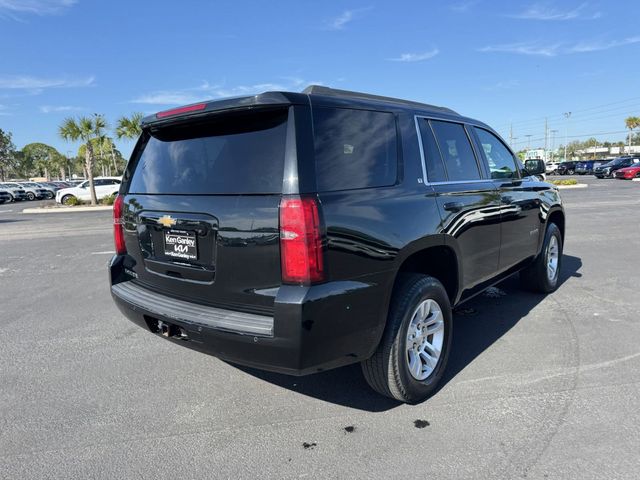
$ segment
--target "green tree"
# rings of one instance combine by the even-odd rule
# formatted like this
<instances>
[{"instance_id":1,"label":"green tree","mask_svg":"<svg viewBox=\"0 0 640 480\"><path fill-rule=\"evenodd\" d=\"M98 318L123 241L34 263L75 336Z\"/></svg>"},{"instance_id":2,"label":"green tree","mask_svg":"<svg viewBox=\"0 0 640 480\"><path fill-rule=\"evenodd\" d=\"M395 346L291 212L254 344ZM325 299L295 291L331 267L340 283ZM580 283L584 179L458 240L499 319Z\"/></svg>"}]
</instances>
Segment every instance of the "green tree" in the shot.
<instances>
[{"instance_id":1,"label":"green tree","mask_svg":"<svg viewBox=\"0 0 640 480\"><path fill-rule=\"evenodd\" d=\"M95 156L92 140L102 138L106 127L106 122L102 115L94 115L94 117L80 117L77 119L69 118L65 119L59 129L59 136L68 141L80 141L86 146L85 151L85 167L89 183L91 199L91 205L97 205L97 200L93 177L93 172Z\"/></svg>"},{"instance_id":2,"label":"green tree","mask_svg":"<svg viewBox=\"0 0 640 480\"><path fill-rule=\"evenodd\" d=\"M64 169L66 165L66 158L54 148L48 145L41 143L32 143L25 146L22 150L24 166L29 166L29 172L36 170L48 179L51 177L51 171L57 170L61 178L65 177Z\"/></svg>"},{"instance_id":3,"label":"green tree","mask_svg":"<svg viewBox=\"0 0 640 480\"><path fill-rule=\"evenodd\" d=\"M120 174L123 170L123 166L125 162L121 152L116 148L112 138L105 136L101 138L92 138L91 143L94 154L94 173L99 170L104 175ZM79 148L77 156L86 157L87 144L82 144Z\"/></svg>"},{"instance_id":4,"label":"green tree","mask_svg":"<svg viewBox=\"0 0 640 480\"><path fill-rule=\"evenodd\" d=\"M15 146L12 141L12 134L9 132L5 132L0 128L0 180L5 181L9 171L15 170L16 164L16 151Z\"/></svg>"},{"instance_id":5,"label":"green tree","mask_svg":"<svg viewBox=\"0 0 640 480\"><path fill-rule=\"evenodd\" d=\"M630 116L625 119L625 122L626 128L630 130L629 137L629 147L631 147L632 141L633 130L640 127L640 117L634 116Z\"/></svg>"},{"instance_id":6,"label":"green tree","mask_svg":"<svg viewBox=\"0 0 640 480\"><path fill-rule=\"evenodd\" d=\"M124 116L118 119L115 132L118 139L136 139L142 134L141 122L143 117L143 113L134 113L129 117Z\"/></svg>"}]
</instances>

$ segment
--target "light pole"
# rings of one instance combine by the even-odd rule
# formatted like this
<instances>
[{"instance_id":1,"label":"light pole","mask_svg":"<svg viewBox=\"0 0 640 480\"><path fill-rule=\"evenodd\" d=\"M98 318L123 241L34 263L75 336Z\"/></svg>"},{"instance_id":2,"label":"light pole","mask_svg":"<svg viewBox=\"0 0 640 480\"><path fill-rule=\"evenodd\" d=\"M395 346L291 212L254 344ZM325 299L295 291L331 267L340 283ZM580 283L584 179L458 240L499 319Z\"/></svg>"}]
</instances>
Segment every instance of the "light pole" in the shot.
<instances>
[{"instance_id":1,"label":"light pole","mask_svg":"<svg viewBox=\"0 0 640 480\"><path fill-rule=\"evenodd\" d=\"M564 115L567 121L566 120L565 136L564 155L564 161L567 161L567 150L568 130L568 126L570 115L571 117L571 112L565 112Z\"/></svg>"},{"instance_id":2,"label":"light pole","mask_svg":"<svg viewBox=\"0 0 640 480\"><path fill-rule=\"evenodd\" d=\"M553 160L555 141L555 134L558 133L558 130L552 129L551 131L550 129L551 141L551 154L552 160Z\"/></svg>"}]
</instances>

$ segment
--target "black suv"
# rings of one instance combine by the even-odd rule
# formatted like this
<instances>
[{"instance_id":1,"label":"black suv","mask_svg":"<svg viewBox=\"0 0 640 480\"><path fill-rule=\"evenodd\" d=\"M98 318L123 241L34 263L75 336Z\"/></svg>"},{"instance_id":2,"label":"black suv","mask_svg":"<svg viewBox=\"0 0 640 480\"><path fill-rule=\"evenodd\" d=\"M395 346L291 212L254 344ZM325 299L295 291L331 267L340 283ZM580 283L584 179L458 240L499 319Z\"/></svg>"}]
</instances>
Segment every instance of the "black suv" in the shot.
<instances>
[{"instance_id":1,"label":"black suv","mask_svg":"<svg viewBox=\"0 0 640 480\"><path fill-rule=\"evenodd\" d=\"M565 220L558 189L531 176L545 172L543 161L530 162L525 172L510 149L491 127L447 109L419 103L313 86L301 93L276 92L196 104L159 113L143 119L142 133L129 162L114 208L115 255L110 262L111 293L120 310L134 323L172 341L231 362L299 376L361 361L365 379L377 392L402 401L418 402L433 392L445 369L452 339L452 308L519 270L526 287L548 293L557 288L562 256Z\"/></svg>"},{"instance_id":2,"label":"black suv","mask_svg":"<svg viewBox=\"0 0 640 480\"><path fill-rule=\"evenodd\" d=\"M634 161L634 157L629 156L625 156L616 158L595 168L593 172L597 178L613 178L615 171L633 165Z\"/></svg>"},{"instance_id":3,"label":"black suv","mask_svg":"<svg viewBox=\"0 0 640 480\"><path fill-rule=\"evenodd\" d=\"M560 163L557 168L557 173L561 175L572 175L575 173L578 162L572 161L566 161Z\"/></svg>"}]
</instances>

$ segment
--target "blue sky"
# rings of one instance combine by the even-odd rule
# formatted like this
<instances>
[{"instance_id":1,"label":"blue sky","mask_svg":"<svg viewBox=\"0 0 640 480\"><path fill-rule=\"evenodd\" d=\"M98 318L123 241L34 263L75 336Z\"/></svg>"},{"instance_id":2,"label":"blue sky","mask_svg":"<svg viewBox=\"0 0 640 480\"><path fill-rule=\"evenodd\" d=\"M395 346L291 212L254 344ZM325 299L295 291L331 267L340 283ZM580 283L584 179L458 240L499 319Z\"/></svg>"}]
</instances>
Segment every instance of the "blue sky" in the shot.
<instances>
[{"instance_id":1,"label":"blue sky","mask_svg":"<svg viewBox=\"0 0 640 480\"><path fill-rule=\"evenodd\" d=\"M516 148L543 145L545 115L556 133L556 144L563 142L567 123L562 112L573 111L567 126L570 136L623 131L625 116L640 115L640 1L570 1L530 2L477 0L384 2L352 1L192 1L0 0L0 128L12 132L18 148L35 141L51 144L65 154L78 148L57 138L57 127L65 117L103 112L113 126L118 116L136 111L148 113L199 100L277 89L299 91L311 82L444 105L487 122L507 138L512 121ZM624 140L624 132L599 135L598 139ZM132 144L120 143L121 150L128 155Z\"/></svg>"}]
</instances>

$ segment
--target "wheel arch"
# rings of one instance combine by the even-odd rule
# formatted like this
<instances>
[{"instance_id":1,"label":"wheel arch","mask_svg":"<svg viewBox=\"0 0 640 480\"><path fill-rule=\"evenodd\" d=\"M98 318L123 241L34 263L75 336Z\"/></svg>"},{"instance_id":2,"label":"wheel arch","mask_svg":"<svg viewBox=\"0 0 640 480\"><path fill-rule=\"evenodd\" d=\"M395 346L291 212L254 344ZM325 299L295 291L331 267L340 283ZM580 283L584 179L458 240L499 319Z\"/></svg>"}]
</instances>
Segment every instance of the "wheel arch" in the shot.
<instances>
[{"instance_id":1,"label":"wheel arch","mask_svg":"<svg viewBox=\"0 0 640 480\"><path fill-rule=\"evenodd\" d=\"M548 215L546 224L553 223L557 225L560 230L562 238L563 244L565 237L565 216L564 212L561 208L557 208L552 210Z\"/></svg>"},{"instance_id":2,"label":"wheel arch","mask_svg":"<svg viewBox=\"0 0 640 480\"><path fill-rule=\"evenodd\" d=\"M403 255L399 259L393 284L393 291L397 286L399 278L403 273L419 273L432 276L440 281L446 289L452 308L455 304L461 291L460 282L462 275L462 267L458 253L455 246L444 242L444 235L438 235L414 243L404 250Z\"/></svg>"}]
</instances>

